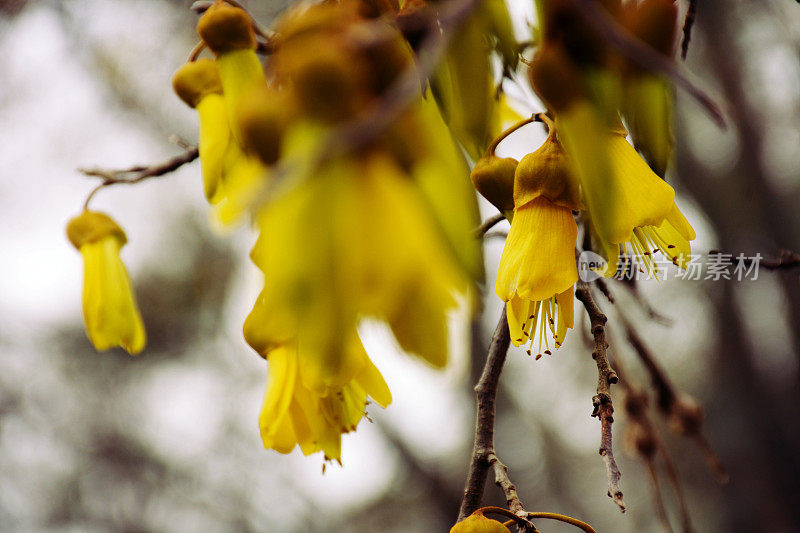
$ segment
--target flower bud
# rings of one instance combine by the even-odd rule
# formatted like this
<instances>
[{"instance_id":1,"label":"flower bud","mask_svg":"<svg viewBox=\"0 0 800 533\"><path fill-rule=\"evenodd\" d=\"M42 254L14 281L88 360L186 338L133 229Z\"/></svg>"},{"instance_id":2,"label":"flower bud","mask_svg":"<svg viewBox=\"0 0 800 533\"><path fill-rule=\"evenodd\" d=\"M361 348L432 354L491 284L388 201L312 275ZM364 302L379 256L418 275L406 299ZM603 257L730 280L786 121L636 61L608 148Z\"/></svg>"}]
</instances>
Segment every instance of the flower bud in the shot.
<instances>
[{"instance_id":1,"label":"flower bud","mask_svg":"<svg viewBox=\"0 0 800 533\"><path fill-rule=\"evenodd\" d=\"M268 165L274 164L279 159L282 136L285 129L286 120L291 111L287 111L287 105L288 97L284 94L261 85L255 85L245 94L237 117L242 136L242 141L246 149L258 155L262 162Z\"/></svg>"},{"instance_id":2,"label":"flower bud","mask_svg":"<svg viewBox=\"0 0 800 533\"><path fill-rule=\"evenodd\" d=\"M209 94L222 94L222 87L217 67L213 59L203 58L196 61L183 64L174 75L172 81L174 91L188 106L195 108L204 97Z\"/></svg>"},{"instance_id":3,"label":"flower bud","mask_svg":"<svg viewBox=\"0 0 800 533\"><path fill-rule=\"evenodd\" d=\"M514 206L520 207L542 195L555 204L574 210L580 210L581 204L577 182L573 176L568 157L561 144L557 138L555 128L551 125L550 133L544 143L535 151L522 158L516 170L514 181Z\"/></svg>"},{"instance_id":4,"label":"flower bud","mask_svg":"<svg viewBox=\"0 0 800 533\"><path fill-rule=\"evenodd\" d=\"M498 521L486 518L479 510L462 521L456 524L450 529L450 533L510 533L510 530Z\"/></svg>"},{"instance_id":5,"label":"flower bud","mask_svg":"<svg viewBox=\"0 0 800 533\"><path fill-rule=\"evenodd\" d=\"M528 73L531 86L547 105L551 109L558 112L566 110L576 101L585 97L585 89L578 70L561 48L557 46L545 46L533 58Z\"/></svg>"},{"instance_id":6,"label":"flower bud","mask_svg":"<svg viewBox=\"0 0 800 533\"><path fill-rule=\"evenodd\" d=\"M83 245L96 242L108 236L112 236L118 239L121 245L125 244L127 240L126 234L118 224L106 214L92 211L84 211L78 216L70 220L66 230L68 238L75 248L80 249Z\"/></svg>"},{"instance_id":7,"label":"flower bud","mask_svg":"<svg viewBox=\"0 0 800 533\"><path fill-rule=\"evenodd\" d=\"M292 42L281 49L273 58L276 71L280 77L287 77L291 82L293 91L302 110L313 118L329 122L337 122L356 113L362 100L361 95L364 87L363 78L366 69L359 59L349 52L343 42L334 36L322 34L318 36L311 36Z\"/></svg>"},{"instance_id":8,"label":"flower bud","mask_svg":"<svg viewBox=\"0 0 800 533\"><path fill-rule=\"evenodd\" d=\"M667 56L672 56L675 47L677 34L678 6L671 0L645 0L631 7L627 12L625 24L634 35L654 49Z\"/></svg>"},{"instance_id":9,"label":"flower bud","mask_svg":"<svg viewBox=\"0 0 800 533\"><path fill-rule=\"evenodd\" d=\"M221 0L217 0L203 15L198 22L197 29L198 34L212 51L216 54L239 49L256 49L257 43L253 23L249 14L241 8L235 7Z\"/></svg>"},{"instance_id":10,"label":"flower bud","mask_svg":"<svg viewBox=\"0 0 800 533\"><path fill-rule=\"evenodd\" d=\"M495 155L487 155L478 160L470 175L473 184L476 190L502 213L514 210L514 186L515 172L519 163L515 158L502 158Z\"/></svg>"}]
</instances>

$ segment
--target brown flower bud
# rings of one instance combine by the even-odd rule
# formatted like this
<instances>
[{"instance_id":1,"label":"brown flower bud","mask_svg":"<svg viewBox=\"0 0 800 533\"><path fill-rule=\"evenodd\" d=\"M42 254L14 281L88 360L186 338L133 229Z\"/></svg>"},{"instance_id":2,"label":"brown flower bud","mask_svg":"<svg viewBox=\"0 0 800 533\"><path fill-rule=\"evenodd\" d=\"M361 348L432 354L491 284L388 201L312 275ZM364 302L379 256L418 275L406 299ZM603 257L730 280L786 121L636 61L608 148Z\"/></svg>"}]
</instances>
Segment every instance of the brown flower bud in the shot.
<instances>
[{"instance_id":1,"label":"brown flower bud","mask_svg":"<svg viewBox=\"0 0 800 533\"><path fill-rule=\"evenodd\" d=\"M475 189L501 212L512 211L514 207L514 180L515 172L519 163L515 158L503 158L493 155L488 155L479 159L472 171L470 176Z\"/></svg>"},{"instance_id":2,"label":"brown flower bud","mask_svg":"<svg viewBox=\"0 0 800 533\"><path fill-rule=\"evenodd\" d=\"M559 46L545 46L534 57L529 68L528 75L531 86L547 105L551 109L557 112L566 110L577 100L585 97L585 89L577 68Z\"/></svg>"},{"instance_id":3,"label":"brown flower bud","mask_svg":"<svg viewBox=\"0 0 800 533\"><path fill-rule=\"evenodd\" d=\"M203 15L198 22L197 29L198 34L212 51L216 53L222 53L233 50L242 49L253 49L257 48L257 43L252 20L249 14L242 9L231 5L221 0L217 0Z\"/></svg>"},{"instance_id":4,"label":"brown flower bud","mask_svg":"<svg viewBox=\"0 0 800 533\"><path fill-rule=\"evenodd\" d=\"M208 94L222 94L222 87L217 67L212 59L205 58L182 65L174 75L172 81L173 88L177 95L189 106L193 108Z\"/></svg>"},{"instance_id":5,"label":"brown flower bud","mask_svg":"<svg viewBox=\"0 0 800 533\"><path fill-rule=\"evenodd\" d=\"M127 240L126 234L118 224L110 217L104 213L91 211L83 211L80 215L70 220L66 228L67 237L76 249L80 249L83 245L95 242L110 235L112 235L119 240L121 244L125 244Z\"/></svg>"},{"instance_id":6,"label":"brown flower bud","mask_svg":"<svg viewBox=\"0 0 800 533\"><path fill-rule=\"evenodd\" d=\"M557 138L554 126L550 125L550 132L544 143L535 151L527 155L521 159L516 171L514 181L514 206L519 207L540 196L544 197L556 204L575 210L582 209L577 181L573 174L567 155Z\"/></svg>"},{"instance_id":7,"label":"brown flower bud","mask_svg":"<svg viewBox=\"0 0 800 533\"><path fill-rule=\"evenodd\" d=\"M248 91L239 108L237 117L245 148L254 153L267 165L274 164L279 158L282 138L288 117L291 116L291 103L286 95L262 85L255 85Z\"/></svg>"},{"instance_id":8,"label":"brown flower bud","mask_svg":"<svg viewBox=\"0 0 800 533\"><path fill-rule=\"evenodd\" d=\"M678 7L672 0L645 0L633 5L626 11L625 24L633 34L656 50L667 56L672 56L674 51L677 37Z\"/></svg>"}]
</instances>

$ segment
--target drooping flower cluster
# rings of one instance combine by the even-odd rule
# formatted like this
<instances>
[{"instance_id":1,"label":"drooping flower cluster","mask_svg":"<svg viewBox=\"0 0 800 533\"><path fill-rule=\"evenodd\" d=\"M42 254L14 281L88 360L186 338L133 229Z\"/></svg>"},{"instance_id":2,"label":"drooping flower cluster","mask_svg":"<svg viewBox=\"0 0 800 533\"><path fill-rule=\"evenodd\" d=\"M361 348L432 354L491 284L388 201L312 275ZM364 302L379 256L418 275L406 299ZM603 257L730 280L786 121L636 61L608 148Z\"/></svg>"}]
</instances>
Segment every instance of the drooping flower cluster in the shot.
<instances>
[{"instance_id":1,"label":"drooping flower cluster","mask_svg":"<svg viewBox=\"0 0 800 533\"><path fill-rule=\"evenodd\" d=\"M660 177L669 165L672 147L670 87L664 79L614 54L572 2L541 0L537 2L540 25L540 45L529 68L529 81L549 110L539 118L548 126L548 137L541 147L518 161L493 155L494 143L473 170L472 179L479 191L510 219L511 226L498 271L496 292L507 304L507 315L514 345L528 344L541 355L550 353L550 340L559 348L573 322L573 285L578 279L575 258L578 230L573 213L581 212L594 249L608 262L604 274L611 277L617 270L620 257L631 251L640 268L655 276L659 269L652 255L658 251L681 268L688 263L695 232L675 204L675 191ZM613 0L597 5L656 51L671 55L674 45L678 9L671 0L647 0L623 3ZM636 149L627 140L621 117L629 127Z\"/></svg>"},{"instance_id":2,"label":"drooping flower cluster","mask_svg":"<svg viewBox=\"0 0 800 533\"><path fill-rule=\"evenodd\" d=\"M415 60L414 52L395 25L369 2L346 0L291 9L277 22L264 66L256 54L258 40L252 20L246 11L219 0L201 16L197 31L215 58L194 60L179 69L173 82L177 94L199 113L200 155L206 194L223 223L235 220L249 210L259 234L250 258L264 274L264 286L244 324L244 338L269 364L269 378L259 423L264 446L286 454L297 446L306 454L322 451L326 459L341 459L341 434L356 429L369 398L384 407L392 401L388 387L364 349L356 329L364 319L379 319L390 327L401 347L439 368L449 359L447 315L482 272L482 257L472 233L478 222L476 200L467 180L467 166L439 112L435 99L422 95L379 134L340 153L323 155L334 135L377 104Z\"/></svg>"}]
</instances>

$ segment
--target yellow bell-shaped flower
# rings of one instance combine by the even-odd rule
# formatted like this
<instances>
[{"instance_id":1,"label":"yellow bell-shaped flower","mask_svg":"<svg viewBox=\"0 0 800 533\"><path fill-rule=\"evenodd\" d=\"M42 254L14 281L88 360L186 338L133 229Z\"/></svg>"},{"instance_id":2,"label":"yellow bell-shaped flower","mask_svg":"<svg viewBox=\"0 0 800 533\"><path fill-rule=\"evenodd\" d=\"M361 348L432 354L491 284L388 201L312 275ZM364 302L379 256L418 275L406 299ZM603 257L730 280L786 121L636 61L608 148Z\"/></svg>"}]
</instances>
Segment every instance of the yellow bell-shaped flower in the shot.
<instances>
[{"instance_id":1,"label":"yellow bell-shaped flower","mask_svg":"<svg viewBox=\"0 0 800 533\"><path fill-rule=\"evenodd\" d=\"M128 241L124 232L109 216L99 212L85 211L70 221L67 227L69 241L82 253L84 264L83 312L87 335L98 351L104 351L115 346L120 346L134 356L143 350L146 342L145 330L126 269L120 258L120 249Z\"/></svg>"},{"instance_id":2,"label":"yellow bell-shaped flower","mask_svg":"<svg viewBox=\"0 0 800 533\"><path fill-rule=\"evenodd\" d=\"M550 128L548 138L539 149L523 158L518 165L514 182L514 214L499 266L495 289L499 297L507 303L507 314L512 342L516 345L531 343L530 353L538 337L537 359L545 346L545 353L549 353L549 337L558 348L563 342L567 329L573 327L573 286L578 277L574 251L577 237L577 226L571 210L580 208L580 202L566 156L557 139L555 126L546 118Z\"/></svg>"},{"instance_id":3,"label":"yellow bell-shaped flower","mask_svg":"<svg viewBox=\"0 0 800 533\"><path fill-rule=\"evenodd\" d=\"M384 408L391 402L391 394L382 376L366 354L357 335L352 333L347 348L360 363L352 379L340 387L330 388L322 394L305 387L302 377L304 367L299 353L304 348L291 343L276 348L267 354L269 369L267 387L259 420L259 426L264 446L282 453L289 453L298 445L306 456L322 450L326 460L335 460L341 464L341 435L354 430L365 414L368 397Z\"/></svg>"}]
</instances>

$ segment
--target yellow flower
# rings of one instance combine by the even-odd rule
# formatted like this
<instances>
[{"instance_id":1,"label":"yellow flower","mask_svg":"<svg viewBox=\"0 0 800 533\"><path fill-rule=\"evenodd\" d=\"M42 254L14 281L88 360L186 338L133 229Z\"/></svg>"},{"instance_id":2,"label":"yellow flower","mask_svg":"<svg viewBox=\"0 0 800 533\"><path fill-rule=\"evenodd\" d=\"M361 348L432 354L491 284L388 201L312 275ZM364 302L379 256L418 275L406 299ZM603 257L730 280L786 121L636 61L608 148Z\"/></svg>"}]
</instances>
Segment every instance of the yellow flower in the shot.
<instances>
[{"instance_id":1,"label":"yellow flower","mask_svg":"<svg viewBox=\"0 0 800 533\"><path fill-rule=\"evenodd\" d=\"M532 349L538 336L538 355L542 353L542 344L549 354L549 337L553 338L555 347L562 345L567 329L573 327L573 286L578 278L574 252L577 235L577 226L571 210L581 207L577 192L573 185L566 156L558 142L553 124L549 123L550 131L547 139L539 149L523 158L518 165L514 182L514 214L499 266L495 289L499 297L507 303L507 315L513 343L519 345L530 342Z\"/></svg>"},{"instance_id":2,"label":"yellow flower","mask_svg":"<svg viewBox=\"0 0 800 533\"><path fill-rule=\"evenodd\" d=\"M230 159L231 137L228 115L216 64L213 60L204 58L183 65L175 74L172 81L174 90L183 101L198 112L199 126L199 154L206 198L213 204L219 202L223 194L221 184L226 168L231 165L226 163L226 155Z\"/></svg>"},{"instance_id":3,"label":"yellow flower","mask_svg":"<svg viewBox=\"0 0 800 533\"><path fill-rule=\"evenodd\" d=\"M504 525L501 522L487 518L483 515L481 511L477 511L462 521L453 526L450 530L450 533L510 533L510 530Z\"/></svg>"},{"instance_id":4,"label":"yellow flower","mask_svg":"<svg viewBox=\"0 0 800 533\"><path fill-rule=\"evenodd\" d=\"M207 45L215 54L224 95L230 117L238 117L239 107L243 104L246 92L254 86L266 85L266 80L261 63L256 53L257 43L252 20L249 14L242 9L218 0L203 15L198 21L197 32ZM231 124L234 136L242 145L242 134L235 121Z\"/></svg>"},{"instance_id":5,"label":"yellow flower","mask_svg":"<svg viewBox=\"0 0 800 533\"><path fill-rule=\"evenodd\" d=\"M309 378L308 386L317 392L352 380L352 364L347 360L343 342L346 332L354 330L362 318L371 317L386 321L392 328L401 346L436 366L445 365L448 354L447 313L455 306L454 294L466 292L468 284L466 276L450 254L424 199L401 169L385 154L378 152L361 159L345 158L330 162L313 176L263 209L257 221L261 234L250 256L265 275L265 287L246 327L249 336L262 348L285 342L288 335L304 347L300 358L308 357L306 373Z\"/></svg>"},{"instance_id":6,"label":"yellow flower","mask_svg":"<svg viewBox=\"0 0 800 533\"><path fill-rule=\"evenodd\" d=\"M143 350L146 342L145 330L125 267L120 258L120 249L127 241L124 231L109 216L98 212L85 211L80 215L72 219L67 226L67 235L72 244L82 253L84 264L83 312L87 335L97 350L104 351L115 346L120 346L134 356Z\"/></svg>"},{"instance_id":7,"label":"yellow flower","mask_svg":"<svg viewBox=\"0 0 800 533\"><path fill-rule=\"evenodd\" d=\"M341 464L341 435L354 430L364 415L368 396L384 408L391 402L391 394L382 376L366 354L357 335L352 334L347 349L353 352L360 363L351 380L339 387L329 388L322 394L310 389L304 384L302 358L298 354L304 348L291 345L278 346L268 354L269 373L266 392L259 420L259 426L264 446L282 453L290 453L297 445L306 456L322 450L326 460L335 460Z\"/></svg>"}]
</instances>

